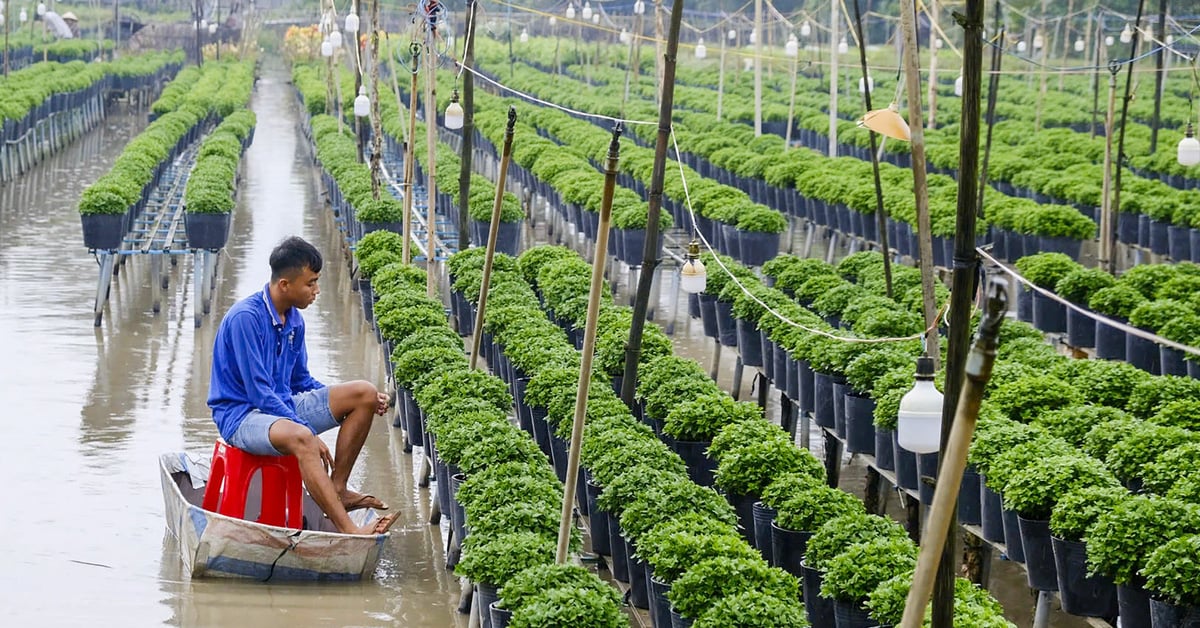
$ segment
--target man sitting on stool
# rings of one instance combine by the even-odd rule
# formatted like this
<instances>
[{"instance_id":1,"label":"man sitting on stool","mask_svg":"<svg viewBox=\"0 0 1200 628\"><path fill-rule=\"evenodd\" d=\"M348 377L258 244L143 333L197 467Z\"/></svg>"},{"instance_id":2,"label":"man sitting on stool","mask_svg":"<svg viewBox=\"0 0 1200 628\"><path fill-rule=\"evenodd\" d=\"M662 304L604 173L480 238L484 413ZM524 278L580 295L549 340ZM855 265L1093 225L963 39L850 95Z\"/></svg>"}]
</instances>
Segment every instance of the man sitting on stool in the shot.
<instances>
[{"instance_id":1,"label":"man sitting on stool","mask_svg":"<svg viewBox=\"0 0 1200 628\"><path fill-rule=\"evenodd\" d=\"M311 305L319 293L318 281L323 259L315 247L299 237L290 237L277 246L270 255L271 279L263 290L239 301L224 316L215 339L208 404L223 439L232 446L255 455L295 455L307 490L339 532L353 534L384 534L398 518L393 512L363 527L356 526L346 512L361 508L387 509L379 499L347 490L348 477L368 434L374 415L384 415L390 399L365 380L326 386L314 379L308 371L304 321L299 311ZM335 457L317 435L339 426Z\"/></svg>"}]
</instances>

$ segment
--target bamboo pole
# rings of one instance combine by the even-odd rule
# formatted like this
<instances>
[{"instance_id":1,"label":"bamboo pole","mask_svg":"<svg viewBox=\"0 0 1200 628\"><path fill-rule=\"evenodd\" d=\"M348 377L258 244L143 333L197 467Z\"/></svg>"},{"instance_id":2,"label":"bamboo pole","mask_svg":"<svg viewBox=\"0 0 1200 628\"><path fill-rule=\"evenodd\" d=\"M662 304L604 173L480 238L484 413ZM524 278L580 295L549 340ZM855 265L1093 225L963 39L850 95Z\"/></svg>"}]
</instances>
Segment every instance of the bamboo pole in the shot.
<instances>
[{"instance_id":1,"label":"bamboo pole","mask_svg":"<svg viewBox=\"0 0 1200 628\"><path fill-rule=\"evenodd\" d=\"M921 628L954 511L958 490L966 464L966 458L977 420L985 386L990 378L1000 324L1004 321L1007 308L1007 282L995 277L988 286L989 297L986 314L980 324L979 333L966 364L965 384L957 400L956 415L940 468L933 501L923 537L913 584L909 591L900 628Z\"/></svg>"},{"instance_id":2,"label":"bamboo pole","mask_svg":"<svg viewBox=\"0 0 1200 628\"><path fill-rule=\"evenodd\" d=\"M1113 139L1115 104L1117 81L1117 74L1115 70L1110 73L1108 91L1108 101L1105 122L1105 151L1103 165L1102 194L1102 206L1100 219L1099 232L1100 237L1098 259L1099 267L1110 272L1114 269L1113 234L1115 230L1116 215L1113 209L1113 181L1112 177L1113 169Z\"/></svg>"},{"instance_id":3,"label":"bamboo pole","mask_svg":"<svg viewBox=\"0 0 1200 628\"><path fill-rule=\"evenodd\" d=\"M470 368L475 369L480 353L485 311L493 264L501 212L506 174L509 163L516 119L515 107L510 106L508 113L508 120L501 154L499 174L496 183L496 190L491 217L480 292L478 299L474 324L470 357Z\"/></svg>"},{"instance_id":4,"label":"bamboo pole","mask_svg":"<svg viewBox=\"0 0 1200 628\"><path fill-rule=\"evenodd\" d=\"M903 52L910 132L911 157L918 232L918 259L922 283L924 320L931 329L926 335L925 352L937 362L940 355L937 329L932 325L937 314L932 257L931 220L929 216L924 131L921 109L921 90L915 10L911 2L901 1L901 26L903 33Z\"/></svg>"},{"instance_id":5,"label":"bamboo pole","mask_svg":"<svg viewBox=\"0 0 1200 628\"><path fill-rule=\"evenodd\" d=\"M1160 0L1156 37L1160 47L1156 56L1155 93L1153 115L1150 127L1151 132L1150 141L1150 154L1156 153L1165 73L1163 69L1167 51L1165 47L1166 37L1165 25L1167 6L1167 0Z\"/></svg>"},{"instance_id":6,"label":"bamboo pole","mask_svg":"<svg viewBox=\"0 0 1200 628\"><path fill-rule=\"evenodd\" d=\"M371 52L368 60L371 67L370 93L372 130L370 172L371 170L373 198L379 199L381 195L382 183L382 143L383 135L379 91L381 58L380 51L380 0L372 0L370 9L371 45ZM356 51L359 43L357 34L352 34ZM406 230L404 238L408 237Z\"/></svg>"},{"instance_id":7,"label":"bamboo pole","mask_svg":"<svg viewBox=\"0 0 1200 628\"><path fill-rule=\"evenodd\" d=\"M599 221L597 232L582 351L580 374L576 397L564 488L564 496L559 531L556 562L563 565L567 560L578 477L580 450L586 415L588 393L590 387L600 302L604 282L603 277L607 254L607 247L619 153L619 140L622 128L618 122L613 131L607 159ZM515 114L509 113L511 122ZM675 0L677 5L682 0Z\"/></svg>"},{"instance_id":8,"label":"bamboo pole","mask_svg":"<svg viewBox=\"0 0 1200 628\"><path fill-rule=\"evenodd\" d=\"M625 362L621 399L632 408L643 333L655 269L659 262L658 239L666 161L667 147L671 130L671 116L673 105L676 61L683 9L683 0L673 0L670 26L663 63L664 70L654 158L648 203L648 216L642 266L638 283L629 338L625 347Z\"/></svg>"},{"instance_id":9,"label":"bamboo pole","mask_svg":"<svg viewBox=\"0 0 1200 628\"><path fill-rule=\"evenodd\" d=\"M1126 80L1116 154L1111 157L1114 170L1111 189L1111 203L1108 209L1109 217L1109 231L1104 235L1108 239L1107 247L1110 254L1108 271L1115 275L1115 262L1113 234L1115 233L1115 222L1119 214L1123 156L1129 105L1132 98L1131 91L1134 59L1137 55L1142 16L1146 0L1139 0L1137 13L1132 31L1130 46L1129 60L1125 62L1126 70ZM1120 65L1113 65L1118 71Z\"/></svg>"},{"instance_id":10,"label":"bamboo pole","mask_svg":"<svg viewBox=\"0 0 1200 628\"><path fill-rule=\"evenodd\" d=\"M756 137L761 136L762 132L762 51L763 37L762 0L755 0L754 23L752 34L754 35L754 129Z\"/></svg>"},{"instance_id":11,"label":"bamboo pole","mask_svg":"<svg viewBox=\"0 0 1200 628\"><path fill-rule=\"evenodd\" d=\"M789 94L789 104L786 129L785 134L784 151L788 150L791 146L792 132L795 110L798 56L799 52L797 47L796 55L791 58L791 70Z\"/></svg>"},{"instance_id":12,"label":"bamboo pole","mask_svg":"<svg viewBox=\"0 0 1200 628\"><path fill-rule=\"evenodd\" d=\"M426 272L428 296L435 297L438 275L435 271L437 266L436 251L436 201L437 197L436 176L437 131L436 76L434 63L436 63L434 32L431 27L426 31L427 61L425 96L425 117L427 152L426 173L427 177L427 207L426 218L427 240Z\"/></svg>"},{"instance_id":13,"label":"bamboo pole","mask_svg":"<svg viewBox=\"0 0 1200 628\"><path fill-rule=\"evenodd\" d=\"M830 72L829 95L829 142L828 151L829 157L837 157L838 150L837 146L838 104L839 87L838 82L838 66L840 55L838 50L839 40L839 26L840 18L838 12L838 3L832 1L830 19ZM902 5L911 3L902 0Z\"/></svg>"},{"instance_id":14,"label":"bamboo pole","mask_svg":"<svg viewBox=\"0 0 1200 628\"><path fill-rule=\"evenodd\" d=\"M473 112L474 92L474 73L468 70L463 77L463 98L462 105L464 113L460 161L459 184L458 251L466 250L470 246L468 221L469 217L469 197L473 154L474 116ZM468 13L465 38L463 64L468 68L474 69L474 43L476 24L477 0L468 0Z\"/></svg>"},{"instance_id":15,"label":"bamboo pole","mask_svg":"<svg viewBox=\"0 0 1200 628\"><path fill-rule=\"evenodd\" d=\"M880 175L879 158L876 133L869 130L869 136L876 203L876 215L878 232L883 256L886 295L891 298L893 293L890 252L886 227L886 209L884 205ZM855 26L858 34L860 63L863 77L865 111L873 111L868 67L861 9L859 0L854 0L854 6L856 22ZM795 77L793 73L793 98Z\"/></svg>"}]
</instances>

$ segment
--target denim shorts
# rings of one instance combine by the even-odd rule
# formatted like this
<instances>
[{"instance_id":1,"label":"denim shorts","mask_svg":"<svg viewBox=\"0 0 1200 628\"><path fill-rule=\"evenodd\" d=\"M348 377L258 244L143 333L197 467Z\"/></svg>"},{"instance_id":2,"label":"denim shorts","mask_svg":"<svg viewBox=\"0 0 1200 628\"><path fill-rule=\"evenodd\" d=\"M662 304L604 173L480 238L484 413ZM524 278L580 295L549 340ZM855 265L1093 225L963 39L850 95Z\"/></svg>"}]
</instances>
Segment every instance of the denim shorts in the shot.
<instances>
[{"instance_id":1,"label":"denim shorts","mask_svg":"<svg viewBox=\"0 0 1200 628\"><path fill-rule=\"evenodd\" d=\"M273 447L269 439L269 428L277 421L290 419L266 414L257 410L252 410L243 420L229 440L230 445L254 455L269 455L278 456L283 455ZM297 416L309 423L318 434L334 428L339 425L331 412L329 402L330 387L324 387L319 389L298 393L292 398Z\"/></svg>"}]
</instances>

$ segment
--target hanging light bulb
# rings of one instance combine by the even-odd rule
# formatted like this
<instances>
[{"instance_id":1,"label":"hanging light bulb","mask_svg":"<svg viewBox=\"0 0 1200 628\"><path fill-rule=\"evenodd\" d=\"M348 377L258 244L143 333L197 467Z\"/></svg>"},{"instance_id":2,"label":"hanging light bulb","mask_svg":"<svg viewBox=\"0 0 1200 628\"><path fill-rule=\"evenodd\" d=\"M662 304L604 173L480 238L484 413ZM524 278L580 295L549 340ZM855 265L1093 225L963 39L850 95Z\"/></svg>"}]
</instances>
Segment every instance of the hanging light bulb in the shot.
<instances>
[{"instance_id":1,"label":"hanging light bulb","mask_svg":"<svg viewBox=\"0 0 1200 628\"><path fill-rule=\"evenodd\" d=\"M1120 42L1126 44L1131 42L1133 34L1128 22L1124 27L1120 34Z\"/></svg>"},{"instance_id":2,"label":"hanging light bulb","mask_svg":"<svg viewBox=\"0 0 1200 628\"><path fill-rule=\"evenodd\" d=\"M790 34L785 46L784 52L787 57L798 57L798 41L795 34Z\"/></svg>"},{"instance_id":3,"label":"hanging light bulb","mask_svg":"<svg viewBox=\"0 0 1200 628\"><path fill-rule=\"evenodd\" d=\"M0 13L0 27L3 27L5 23L5 19L3 13ZM3 11L3 7L1 6L0 7L0 11ZM0 5L2 5L2 3L0 3Z\"/></svg>"},{"instance_id":4,"label":"hanging light bulb","mask_svg":"<svg viewBox=\"0 0 1200 628\"><path fill-rule=\"evenodd\" d=\"M918 357L916 381L914 387L901 398L897 423L897 440L902 448L920 454L936 452L940 449L943 394L937 390L934 384L934 366L933 359L926 356Z\"/></svg>"},{"instance_id":5,"label":"hanging light bulb","mask_svg":"<svg viewBox=\"0 0 1200 628\"><path fill-rule=\"evenodd\" d=\"M1039 33L1040 34L1036 34L1033 40L1033 46L1035 50L1041 50L1044 46L1044 39L1043 35Z\"/></svg>"},{"instance_id":6,"label":"hanging light bulb","mask_svg":"<svg viewBox=\"0 0 1200 628\"><path fill-rule=\"evenodd\" d=\"M736 30L730 29L727 33L726 37L728 41L732 41L736 40L737 34Z\"/></svg>"},{"instance_id":7,"label":"hanging light bulb","mask_svg":"<svg viewBox=\"0 0 1200 628\"><path fill-rule=\"evenodd\" d=\"M549 24L549 26L554 27L557 25L557 20L556 16L551 15L548 20Z\"/></svg>"},{"instance_id":8,"label":"hanging light bulb","mask_svg":"<svg viewBox=\"0 0 1200 628\"><path fill-rule=\"evenodd\" d=\"M1167 35L1166 42L1168 46L1173 46L1175 42L1175 37L1172 35Z\"/></svg>"},{"instance_id":9,"label":"hanging light bulb","mask_svg":"<svg viewBox=\"0 0 1200 628\"><path fill-rule=\"evenodd\" d=\"M198 24L198 28L202 30L207 30L207 26L208 26L207 20L203 19L201 19Z\"/></svg>"},{"instance_id":10,"label":"hanging light bulb","mask_svg":"<svg viewBox=\"0 0 1200 628\"><path fill-rule=\"evenodd\" d=\"M456 130L463 128L465 115L463 108L459 103L459 95L457 89L452 92L451 101L445 110L444 121L444 125L447 129Z\"/></svg>"},{"instance_id":11,"label":"hanging light bulb","mask_svg":"<svg viewBox=\"0 0 1200 628\"><path fill-rule=\"evenodd\" d=\"M334 52L334 48L328 37L322 41L321 46L321 55L327 58L333 56Z\"/></svg>"},{"instance_id":12,"label":"hanging light bulb","mask_svg":"<svg viewBox=\"0 0 1200 628\"><path fill-rule=\"evenodd\" d=\"M1082 38L1078 38L1074 43L1073 47L1075 52L1083 52L1085 47L1085 43Z\"/></svg>"},{"instance_id":13,"label":"hanging light bulb","mask_svg":"<svg viewBox=\"0 0 1200 628\"><path fill-rule=\"evenodd\" d=\"M812 28L810 22L806 19L801 25L799 30L800 36L806 38L810 36L812 32Z\"/></svg>"},{"instance_id":14,"label":"hanging light bulb","mask_svg":"<svg viewBox=\"0 0 1200 628\"><path fill-rule=\"evenodd\" d=\"M1028 46L1026 42L1023 40L1017 43L1017 50L1020 54L1026 52Z\"/></svg>"},{"instance_id":15,"label":"hanging light bulb","mask_svg":"<svg viewBox=\"0 0 1200 628\"><path fill-rule=\"evenodd\" d=\"M1114 37L1110 35L1105 37L1105 44L1107 47L1111 47L1115 42Z\"/></svg>"},{"instance_id":16,"label":"hanging light bulb","mask_svg":"<svg viewBox=\"0 0 1200 628\"><path fill-rule=\"evenodd\" d=\"M749 71L753 69L754 65L754 60L751 58L743 58L743 65L744 71Z\"/></svg>"},{"instance_id":17,"label":"hanging light bulb","mask_svg":"<svg viewBox=\"0 0 1200 628\"><path fill-rule=\"evenodd\" d=\"M599 24L601 20L600 21L600 16L599 12L595 12L592 16L592 20L593 24Z\"/></svg>"},{"instance_id":18,"label":"hanging light bulb","mask_svg":"<svg viewBox=\"0 0 1200 628\"><path fill-rule=\"evenodd\" d=\"M641 0L637 0L633 6L633 13L636 15L643 15L645 11L645 3Z\"/></svg>"},{"instance_id":19,"label":"hanging light bulb","mask_svg":"<svg viewBox=\"0 0 1200 628\"><path fill-rule=\"evenodd\" d=\"M911 138L911 130L906 121L899 115L898 104L893 101L887 108L871 111L866 114L858 121L858 125L866 128L891 138L908 142Z\"/></svg>"},{"instance_id":20,"label":"hanging light bulb","mask_svg":"<svg viewBox=\"0 0 1200 628\"><path fill-rule=\"evenodd\" d=\"M844 35L838 44L837 48L838 54L846 54L848 51L848 44L847 40Z\"/></svg>"},{"instance_id":21,"label":"hanging light bulb","mask_svg":"<svg viewBox=\"0 0 1200 628\"><path fill-rule=\"evenodd\" d=\"M631 42L631 36L626 28L625 30L623 27L619 35L619 41L623 44L627 44Z\"/></svg>"},{"instance_id":22,"label":"hanging light bulb","mask_svg":"<svg viewBox=\"0 0 1200 628\"><path fill-rule=\"evenodd\" d=\"M935 38L934 43L934 47L939 50L943 48L944 44L944 41L940 38Z\"/></svg>"},{"instance_id":23,"label":"hanging light bulb","mask_svg":"<svg viewBox=\"0 0 1200 628\"><path fill-rule=\"evenodd\" d=\"M1179 164L1185 167L1191 167L1200 164L1200 141L1195 138L1193 125L1189 122L1185 132L1185 136L1179 143L1177 149L1177 160Z\"/></svg>"},{"instance_id":24,"label":"hanging light bulb","mask_svg":"<svg viewBox=\"0 0 1200 628\"><path fill-rule=\"evenodd\" d=\"M344 42L343 37L340 31L335 29L329 35L329 40L331 44L335 49L341 47Z\"/></svg>"},{"instance_id":25,"label":"hanging light bulb","mask_svg":"<svg viewBox=\"0 0 1200 628\"><path fill-rule=\"evenodd\" d=\"M36 12L38 16L44 16L47 10L46 4L43 2L39 2L36 6Z\"/></svg>"},{"instance_id":26,"label":"hanging light bulb","mask_svg":"<svg viewBox=\"0 0 1200 628\"><path fill-rule=\"evenodd\" d=\"M215 22L209 24L209 34L211 35L215 35L217 31L218 26Z\"/></svg>"},{"instance_id":27,"label":"hanging light bulb","mask_svg":"<svg viewBox=\"0 0 1200 628\"><path fill-rule=\"evenodd\" d=\"M348 33L354 34L358 32L360 25L359 17L353 12L347 14L344 23L344 30Z\"/></svg>"},{"instance_id":28,"label":"hanging light bulb","mask_svg":"<svg viewBox=\"0 0 1200 628\"><path fill-rule=\"evenodd\" d=\"M367 117L370 113L370 101L366 93L366 89L365 85L360 85L357 95L353 103L353 112L356 117Z\"/></svg>"},{"instance_id":29,"label":"hanging light bulb","mask_svg":"<svg viewBox=\"0 0 1200 628\"><path fill-rule=\"evenodd\" d=\"M19 22L23 23L28 20L28 15L26 9L22 8L19 13Z\"/></svg>"},{"instance_id":30,"label":"hanging light bulb","mask_svg":"<svg viewBox=\"0 0 1200 628\"><path fill-rule=\"evenodd\" d=\"M873 93L874 89L874 82L873 77L869 76L865 80L861 77L859 78L858 85L859 93L864 93L868 91L868 90Z\"/></svg>"},{"instance_id":31,"label":"hanging light bulb","mask_svg":"<svg viewBox=\"0 0 1200 628\"><path fill-rule=\"evenodd\" d=\"M565 12L565 17L569 20L574 20L576 16L576 11L573 5L569 4Z\"/></svg>"},{"instance_id":32,"label":"hanging light bulb","mask_svg":"<svg viewBox=\"0 0 1200 628\"><path fill-rule=\"evenodd\" d=\"M956 97L961 97L963 92L963 76L959 75L956 79L954 85L954 93Z\"/></svg>"},{"instance_id":33,"label":"hanging light bulb","mask_svg":"<svg viewBox=\"0 0 1200 628\"><path fill-rule=\"evenodd\" d=\"M707 51L706 47L702 38L699 38L696 46L694 52L696 59L705 59L707 55Z\"/></svg>"},{"instance_id":34,"label":"hanging light bulb","mask_svg":"<svg viewBox=\"0 0 1200 628\"><path fill-rule=\"evenodd\" d=\"M680 271L681 281L681 288L689 294L702 293L706 287L706 268L699 258L699 242L693 239L689 244L686 259Z\"/></svg>"},{"instance_id":35,"label":"hanging light bulb","mask_svg":"<svg viewBox=\"0 0 1200 628\"><path fill-rule=\"evenodd\" d=\"M582 20L588 20L592 19L594 12L590 6L590 2L586 2L582 10Z\"/></svg>"},{"instance_id":36,"label":"hanging light bulb","mask_svg":"<svg viewBox=\"0 0 1200 628\"><path fill-rule=\"evenodd\" d=\"M748 41L750 45L755 45L757 41L757 30L751 30L749 34Z\"/></svg>"},{"instance_id":37,"label":"hanging light bulb","mask_svg":"<svg viewBox=\"0 0 1200 628\"><path fill-rule=\"evenodd\" d=\"M529 37L527 30L523 28L519 36L519 42L523 44L528 43Z\"/></svg>"}]
</instances>

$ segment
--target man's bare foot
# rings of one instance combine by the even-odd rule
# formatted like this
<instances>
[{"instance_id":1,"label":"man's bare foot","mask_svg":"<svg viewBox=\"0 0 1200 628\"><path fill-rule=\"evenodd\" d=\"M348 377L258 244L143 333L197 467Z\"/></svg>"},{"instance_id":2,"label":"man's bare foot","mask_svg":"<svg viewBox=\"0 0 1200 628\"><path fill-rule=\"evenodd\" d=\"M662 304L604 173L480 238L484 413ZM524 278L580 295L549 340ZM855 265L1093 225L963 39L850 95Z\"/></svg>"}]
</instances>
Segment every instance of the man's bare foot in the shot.
<instances>
[{"instance_id":1,"label":"man's bare foot","mask_svg":"<svg viewBox=\"0 0 1200 628\"><path fill-rule=\"evenodd\" d=\"M365 508L372 508L380 510L387 510L388 506L373 495L361 494L347 489L341 493L339 497L342 504L347 512Z\"/></svg>"},{"instance_id":2,"label":"man's bare foot","mask_svg":"<svg viewBox=\"0 0 1200 628\"><path fill-rule=\"evenodd\" d=\"M377 535L387 533L391 526L399 519L399 513L390 513L378 519L350 533L350 534L369 535Z\"/></svg>"}]
</instances>

